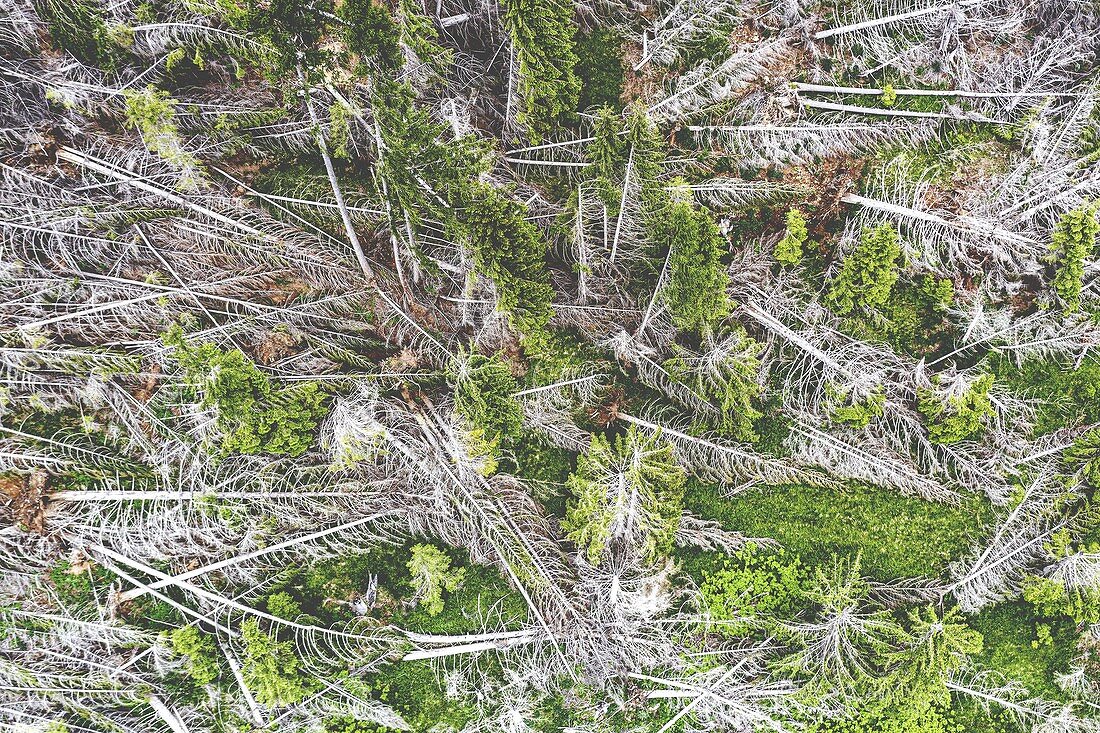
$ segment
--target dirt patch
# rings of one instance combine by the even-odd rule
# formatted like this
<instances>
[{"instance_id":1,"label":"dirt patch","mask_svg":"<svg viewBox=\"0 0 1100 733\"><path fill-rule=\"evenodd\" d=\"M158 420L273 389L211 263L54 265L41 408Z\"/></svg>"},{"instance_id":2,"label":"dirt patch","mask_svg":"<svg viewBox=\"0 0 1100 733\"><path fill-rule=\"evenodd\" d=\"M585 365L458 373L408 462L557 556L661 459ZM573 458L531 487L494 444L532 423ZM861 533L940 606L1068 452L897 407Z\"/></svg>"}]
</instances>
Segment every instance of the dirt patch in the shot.
<instances>
[{"instance_id":1,"label":"dirt patch","mask_svg":"<svg viewBox=\"0 0 1100 733\"><path fill-rule=\"evenodd\" d=\"M49 475L46 471L38 470L27 476L0 476L0 490L5 495L4 508L13 523L39 534L44 534L45 524L46 491Z\"/></svg>"}]
</instances>

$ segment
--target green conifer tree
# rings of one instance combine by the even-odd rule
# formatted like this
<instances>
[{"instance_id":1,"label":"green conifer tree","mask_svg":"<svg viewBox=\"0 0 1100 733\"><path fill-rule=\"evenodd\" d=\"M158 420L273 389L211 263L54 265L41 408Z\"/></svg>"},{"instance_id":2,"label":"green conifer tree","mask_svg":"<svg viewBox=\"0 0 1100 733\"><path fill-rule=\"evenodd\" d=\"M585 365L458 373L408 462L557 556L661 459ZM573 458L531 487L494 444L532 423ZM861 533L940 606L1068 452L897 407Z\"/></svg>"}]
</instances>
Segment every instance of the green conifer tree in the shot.
<instances>
[{"instance_id":1,"label":"green conifer tree","mask_svg":"<svg viewBox=\"0 0 1100 733\"><path fill-rule=\"evenodd\" d=\"M874 309L886 303L898 278L898 261L902 253L896 232L890 224L883 224L876 227L863 229L858 246L844 259L841 271L830 283L826 299L829 304L838 315L847 315L853 311Z\"/></svg>"},{"instance_id":2,"label":"green conifer tree","mask_svg":"<svg viewBox=\"0 0 1100 733\"><path fill-rule=\"evenodd\" d=\"M1100 230L1100 222L1096 221L1097 204L1092 204L1075 209L1065 214L1057 224L1053 233L1049 253L1049 260L1055 267L1055 274L1052 285L1066 312L1073 312L1079 309L1084 273L1084 260L1095 252L1097 234Z\"/></svg>"},{"instance_id":3,"label":"green conifer tree","mask_svg":"<svg viewBox=\"0 0 1100 733\"><path fill-rule=\"evenodd\" d=\"M682 513L682 500L687 472L674 461L671 446L658 435L647 433L632 427L626 434L616 435L612 441L602 435L594 435L589 451L579 457L576 470L567 481L573 497L562 525L570 539L584 550L590 562L598 564L615 542L631 548L646 562L654 562L670 550Z\"/></svg>"}]
</instances>

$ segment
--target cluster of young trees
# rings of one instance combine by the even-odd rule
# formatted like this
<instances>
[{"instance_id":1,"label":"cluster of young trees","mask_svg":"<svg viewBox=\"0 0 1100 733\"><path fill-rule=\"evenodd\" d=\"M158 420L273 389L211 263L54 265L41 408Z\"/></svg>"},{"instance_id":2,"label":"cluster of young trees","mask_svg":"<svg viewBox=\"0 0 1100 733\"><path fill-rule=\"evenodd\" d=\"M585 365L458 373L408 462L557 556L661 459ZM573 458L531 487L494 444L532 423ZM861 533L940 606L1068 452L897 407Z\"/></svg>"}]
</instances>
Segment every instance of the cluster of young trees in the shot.
<instances>
[{"instance_id":1,"label":"cluster of young trees","mask_svg":"<svg viewBox=\"0 0 1100 733\"><path fill-rule=\"evenodd\" d=\"M921 5L660 2L652 7L518 0L468 6L445 0L190 0L186 3L10 0L0 14L0 397L0 724L32 731L119 733L638 730L1094 733L1096 724L1100 556L1094 493L1100 480L1095 262L1100 171L1094 77L1095 14L1087 6ZM971 547L946 541L939 510L984 517ZM836 506L918 518L904 542ZM790 531L796 496L811 496L812 543ZM762 495L777 502L781 519L733 510ZM999 614L1015 614L1025 631L985 633ZM887 572L869 554L904 557Z\"/></svg>"}]
</instances>

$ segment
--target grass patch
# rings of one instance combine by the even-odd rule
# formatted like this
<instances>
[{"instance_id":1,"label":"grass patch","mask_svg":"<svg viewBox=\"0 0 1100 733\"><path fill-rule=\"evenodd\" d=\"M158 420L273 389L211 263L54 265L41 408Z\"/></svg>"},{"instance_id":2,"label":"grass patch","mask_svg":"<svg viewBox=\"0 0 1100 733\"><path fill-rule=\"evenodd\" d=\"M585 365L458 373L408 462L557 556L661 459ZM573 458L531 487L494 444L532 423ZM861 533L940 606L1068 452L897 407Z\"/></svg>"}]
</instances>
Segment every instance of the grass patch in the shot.
<instances>
[{"instance_id":1,"label":"grass patch","mask_svg":"<svg viewBox=\"0 0 1100 733\"><path fill-rule=\"evenodd\" d=\"M864 571L877 579L938 575L949 561L963 553L992 517L988 503L976 496L955 507L920 500L877 487L854 485L838 490L799 485L761 487L730 498L723 497L717 487L692 481L685 496L685 508L702 517L718 520L724 528L755 537L774 539L812 565L828 561L831 554L852 555L861 551Z\"/></svg>"}]
</instances>

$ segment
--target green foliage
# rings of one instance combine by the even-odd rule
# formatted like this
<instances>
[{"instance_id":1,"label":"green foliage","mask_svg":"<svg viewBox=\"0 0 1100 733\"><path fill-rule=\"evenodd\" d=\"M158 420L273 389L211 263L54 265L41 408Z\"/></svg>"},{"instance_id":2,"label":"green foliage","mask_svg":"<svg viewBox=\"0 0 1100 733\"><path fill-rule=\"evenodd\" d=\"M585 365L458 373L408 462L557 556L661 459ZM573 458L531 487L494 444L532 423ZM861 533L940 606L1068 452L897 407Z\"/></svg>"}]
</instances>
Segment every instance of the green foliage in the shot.
<instances>
[{"instance_id":1,"label":"green foliage","mask_svg":"<svg viewBox=\"0 0 1100 733\"><path fill-rule=\"evenodd\" d=\"M361 720L347 716L328 718L323 721L322 728L323 733L390 733L391 729L375 723Z\"/></svg>"},{"instance_id":2,"label":"green foliage","mask_svg":"<svg viewBox=\"0 0 1100 733\"><path fill-rule=\"evenodd\" d=\"M803 246L808 236L806 221L801 211L793 207L785 216L786 228L784 236L777 244L774 251L774 257L781 265L790 266L796 265L801 261L803 254Z\"/></svg>"},{"instance_id":3,"label":"green foliage","mask_svg":"<svg viewBox=\"0 0 1100 733\"><path fill-rule=\"evenodd\" d=\"M187 672L198 685L208 685L217 679L219 675L219 668L214 644L211 638L203 633L195 626L185 626L174 631L171 635L172 648L176 653L187 657L186 664Z\"/></svg>"},{"instance_id":4,"label":"green foliage","mask_svg":"<svg viewBox=\"0 0 1100 733\"><path fill-rule=\"evenodd\" d=\"M574 12L572 4L539 0L506 0L503 4L504 22L511 36L518 65L519 86L518 91L523 103L518 121L527 127L531 141L535 143L577 109L581 83L574 71L578 60L575 50L575 27L573 23Z\"/></svg>"},{"instance_id":5,"label":"green foliage","mask_svg":"<svg viewBox=\"0 0 1100 733\"><path fill-rule=\"evenodd\" d=\"M700 589L708 614L713 621L718 622L717 631L728 636L742 636L762 627L767 628L771 623L791 617L801 608L803 587L809 577L798 556L791 555L781 548L772 550L750 544L727 559L721 570L708 574Z\"/></svg>"},{"instance_id":6,"label":"green foliage","mask_svg":"<svg viewBox=\"0 0 1100 733\"><path fill-rule=\"evenodd\" d=\"M416 544L411 549L411 558L407 564L415 591L415 596L420 604L430 616L435 616L442 612L444 605L442 595L444 590L454 592L462 582L465 576L465 570L461 568L452 570L450 558L436 547L424 544Z\"/></svg>"},{"instance_id":7,"label":"green foliage","mask_svg":"<svg viewBox=\"0 0 1100 733\"><path fill-rule=\"evenodd\" d=\"M614 543L622 542L635 549L645 562L654 562L670 550L682 513L681 505L686 478L685 470L674 462L671 446L658 435L646 433L632 426L627 433L616 435L612 442L604 435L594 435L589 451L578 458L577 468L567 482L573 497L562 525L569 538L584 550L590 562L598 564Z\"/></svg>"},{"instance_id":8,"label":"green foliage","mask_svg":"<svg viewBox=\"0 0 1100 733\"><path fill-rule=\"evenodd\" d=\"M621 58L622 38L615 29L601 26L586 33L578 34L576 50L578 58L576 72L582 82L578 107L581 111L596 106L606 106L619 109L624 88L624 70Z\"/></svg>"},{"instance_id":9,"label":"green foliage","mask_svg":"<svg viewBox=\"0 0 1100 733\"><path fill-rule=\"evenodd\" d=\"M108 25L106 12L101 5L93 0L35 0L33 4L36 12L46 25L52 45L60 50L66 50L83 63L99 65L112 70L122 59L125 50L119 42L122 38L117 29Z\"/></svg>"},{"instance_id":10,"label":"green foliage","mask_svg":"<svg viewBox=\"0 0 1100 733\"><path fill-rule=\"evenodd\" d=\"M945 322L944 312L955 296L952 281L924 274L911 281L904 281L896 283L886 303L878 308L879 319L851 318L845 324L856 336L869 340L884 340L898 350L920 356L946 342L949 324Z\"/></svg>"},{"instance_id":11,"label":"green foliage","mask_svg":"<svg viewBox=\"0 0 1100 733\"><path fill-rule=\"evenodd\" d=\"M397 6L401 29L401 40L416 56L421 62L429 66L437 75L443 76L454 61L454 53L440 45L440 36L431 18L422 12L419 0L398 0Z\"/></svg>"},{"instance_id":12,"label":"green foliage","mask_svg":"<svg viewBox=\"0 0 1100 733\"><path fill-rule=\"evenodd\" d=\"M891 84L888 83L883 86L883 91L881 97L881 102L883 107L890 108L896 104L898 96L894 88Z\"/></svg>"},{"instance_id":13,"label":"green foliage","mask_svg":"<svg viewBox=\"0 0 1100 733\"><path fill-rule=\"evenodd\" d=\"M419 254L418 235L424 218L442 223L448 231L459 234L465 231L459 210L468 205L480 191L470 191L471 183L489 168L486 144L471 135L454 140L448 126L433 120L428 111L415 104L415 92L409 83L385 79L374 82L371 103L383 151L376 173L386 183L383 192L390 202L388 224L391 236L397 241L407 244L424 268L431 270L435 264Z\"/></svg>"},{"instance_id":14,"label":"green foliage","mask_svg":"<svg viewBox=\"0 0 1100 733\"><path fill-rule=\"evenodd\" d=\"M329 53L321 48L321 41L327 30L334 10L332 0L247 0L247 12L238 22L246 27L266 45L268 53L264 69L276 78L282 78L299 68L308 76L320 74L329 59Z\"/></svg>"},{"instance_id":15,"label":"green foliage","mask_svg":"<svg viewBox=\"0 0 1100 733\"><path fill-rule=\"evenodd\" d=\"M1053 231L1048 260L1055 266L1055 274L1052 285L1062 304L1065 312L1073 312L1079 309L1084 271L1084 262L1095 250L1097 233L1100 232L1100 223L1096 218L1098 204L1093 204L1080 207L1063 215Z\"/></svg>"},{"instance_id":16,"label":"green foliage","mask_svg":"<svg viewBox=\"0 0 1100 733\"><path fill-rule=\"evenodd\" d=\"M640 183L642 212L647 227L661 216L669 204L669 194L660 179L662 165L666 156L666 143L661 137L659 130L649 117L645 105L636 101L630 108L627 115L627 140L629 151L629 158L632 163L632 175Z\"/></svg>"},{"instance_id":17,"label":"green foliage","mask_svg":"<svg viewBox=\"0 0 1100 733\"><path fill-rule=\"evenodd\" d=\"M1034 428L1035 435L1044 435L1066 426L1100 422L1100 360L1088 357L1077 367L1071 362L1030 359L1018 366L1012 358L994 356L990 360L990 367L996 375L996 380L1021 395L1042 401Z\"/></svg>"},{"instance_id":18,"label":"green foliage","mask_svg":"<svg viewBox=\"0 0 1100 733\"><path fill-rule=\"evenodd\" d=\"M210 342L192 346L184 340L181 329L176 327L164 335L163 341L174 348L174 357L183 369L188 383L201 390L203 406L216 407L218 428L225 436L221 446L221 453L301 455L311 446L317 424L326 413L327 396L317 382L309 382L278 388L241 351L223 351Z\"/></svg>"},{"instance_id":19,"label":"green foliage","mask_svg":"<svg viewBox=\"0 0 1100 733\"><path fill-rule=\"evenodd\" d=\"M890 224L883 224L873 228L864 228L857 246L844 260L841 271L830 283L826 300L837 314L846 315L855 310L867 310L874 309L886 303L898 278L898 261L901 251L896 232Z\"/></svg>"},{"instance_id":20,"label":"green foliage","mask_svg":"<svg viewBox=\"0 0 1100 733\"><path fill-rule=\"evenodd\" d=\"M726 290L730 281L721 257L728 251L728 244L709 213L694 206L688 193L687 198L673 202L668 210L650 223L652 241L663 251L666 247L670 253L668 281L662 291L662 296L671 313L673 322L679 329L704 333L729 314L730 306Z\"/></svg>"},{"instance_id":21,"label":"green foliage","mask_svg":"<svg viewBox=\"0 0 1100 733\"><path fill-rule=\"evenodd\" d=\"M173 166L180 169L195 168L198 164L196 159L182 148L174 120L175 116L174 102L167 93L150 86L141 91L123 91L126 108L126 126L138 129L147 147Z\"/></svg>"},{"instance_id":22,"label":"green foliage","mask_svg":"<svg viewBox=\"0 0 1100 733\"><path fill-rule=\"evenodd\" d=\"M946 706L950 704L950 695L946 683L953 673L968 666L972 655L981 652L983 641L981 634L970 628L956 609L949 608L941 615L931 606L921 609L913 609L908 612L909 627L906 641L902 648L890 655L891 671L885 682L888 697L896 704L927 710L935 706Z\"/></svg>"},{"instance_id":23,"label":"green foliage","mask_svg":"<svg viewBox=\"0 0 1100 733\"><path fill-rule=\"evenodd\" d=\"M586 149L586 157L591 164L586 173L594 179L599 198L608 209L609 215L617 213L620 205L621 187L614 182L625 162L625 140L621 133L623 126L623 120L620 114L610 107L604 106L596 111L593 126L593 139Z\"/></svg>"},{"instance_id":24,"label":"green foliage","mask_svg":"<svg viewBox=\"0 0 1100 733\"><path fill-rule=\"evenodd\" d=\"M82 565L73 565L67 561L63 561L49 571L49 577L57 593L59 600L65 605L80 608L96 605L96 587L107 584L108 572L101 567L88 564Z\"/></svg>"},{"instance_id":25,"label":"green foliage","mask_svg":"<svg viewBox=\"0 0 1100 733\"><path fill-rule=\"evenodd\" d=\"M350 138L350 130L349 121L351 112L344 103L337 100L329 107L329 129L328 140L333 148L333 157L339 159L349 159L348 145Z\"/></svg>"},{"instance_id":26,"label":"green foliage","mask_svg":"<svg viewBox=\"0 0 1100 733\"><path fill-rule=\"evenodd\" d=\"M441 688L429 663L425 661L400 662L386 669L384 674L374 680L373 685L377 698L395 709L410 726L413 733L427 733L431 731L461 730L473 717L475 712L473 706L448 697Z\"/></svg>"},{"instance_id":27,"label":"green foliage","mask_svg":"<svg viewBox=\"0 0 1100 733\"><path fill-rule=\"evenodd\" d=\"M387 7L369 0L342 0L337 13L343 22L341 29L345 45L349 52L358 57L357 69L364 75L371 75L376 72L380 75L393 74L403 64L403 57L398 42L399 32Z\"/></svg>"},{"instance_id":28,"label":"green foliage","mask_svg":"<svg viewBox=\"0 0 1100 733\"><path fill-rule=\"evenodd\" d=\"M811 567L826 562L832 554L861 554L865 570L878 580L919 576L935 576L952 560L970 548L971 540L993 518L988 502L973 496L959 506L937 504L869 485L854 485L833 491L805 485L754 487L727 499L717 487L692 481L685 495L685 508L698 516L719 521L724 528L752 536L773 538Z\"/></svg>"},{"instance_id":29,"label":"green foliage","mask_svg":"<svg viewBox=\"0 0 1100 733\"><path fill-rule=\"evenodd\" d=\"M1100 429L1094 428L1077 437L1074 441L1072 446L1063 452L1063 463L1077 471L1086 484L1093 489L1100 488Z\"/></svg>"},{"instance_id":30,"label":"green foliage","mask_svg":"<svg viewBox=\"0 0 1100 733\"><path fill-rule=\"evenodd\" d=\"M894 616L869 598L870 584L862 574L861 559L859 553L848 557L833 556L828 563L815 567L813 580L806 585L804 596L814 607L813 617L817 622L791 630L795 643L789 656L781 662L781 667L806 678L806 689L811 695L837 690L844 694L864 695L882 685L887 674L888 656L905 634Z\"/></svg>"},{"instance_id":31,"label":"green foliage","mask_svg":"<svg viewBox=\"0 0 1100 733\"><path fill-rule=\"evenodd\" d=\"M1100 623L1100 590L1087 587L1067 588L1065 584L1057 580L1033 575L1025 577L1022 596L1024 600L1032 605L1037 615L1050 618L1066 615L1079 624L1093 624Z\"/></svg>"},{"instance_id":32,"label":"green foliage","mask_svg":"<svg viewBox=\"0 0 1100 733\"><path fill-rule=\"evenodd\" d=\"M856 702L855 709L849 716L815 721L804 729L806 733L979 733L966 718L948 707L938 705L928 706L915 704L909 701L900 701L896 703L887 703L875 698L868 698ZM996 733L1007 733L1007 730L998 729Z\"/></svg>"},{"instance_id":33,"label":"green foliage","mask_svg":"<svg viewBox=\"0 0 1100 733\"><path fill-rule=\"evenodd\" d=\"M509 365L500 355L486 356L474 353L460 360L454 371L455 395L455 410L475 428L484 431L485 438L492 444L504 438L520 436L522 425L522 406L512 395L520 389Z\"/></svg>"},{"instance_id":34,"label":"green foliage","mask_svg":"<svg viewBox=\"0 0 1100 733\"><path fill-rule=\"evenodd\" d=\"M1051 699L1060 699L1062 694L1054 680L1054 675L1064 673L1076 652L1078 634L1074 622L1064 616L1049 620L1049 629L1052 635L1053 644L1032 646L1026 642L1037 634L1031 605L1024 602L1004 602L988 608L970 618L970 625L982 635L984 641L982 651L974 655L974 666L983 669L995 669L1010 679L1018 681L1033 694Z\"/></svg>"},{"instance_id":35,"label":"green foliage","mask_svg":"<svg viewBox=\"0 0 1100 733\"><path fill-rule=\"evenodd\" d=\"M547 244L538 229L525 218L527 212L524 206L489 184L475 183L468 188L464 221L477 272L493 281L497 291L498 307L509 315L512 326L528 340L544 338L546 327L552 314L551 304L553 293L545 263Z\"/></svg>"},{"instance_id":36,"label":"green foliage","mask_svg":"<svg viewBox=\"0 0 1100 733\"><path fill-rule=\"evenodd\" d=\"M315 686L299 667L299 661L290 642L279 642L260 629L258 622L254 619L248 619L240 627L245 650L241 673L247 688L254 694L257 701L264 705L274 707L294 704L302 700Z\"/></svg>"},{"instance_id":37,"label":"green foliage","mask_svg":"<svg viewBox=\"0 0 1100 733\"><path fill-rule=\"evenodd\" d=\"M861 430L865 428L874 420L882 416L885 402L885 395L881 388L861 400L849 400L848 393L840 393L827 385L827 392L832 404L829 410L829 417L833 422L846 425L857 430Z\"/></svg>"},{"instance_id":38,"label":"green foliage","mask_svg":"<svg viewBox=\"0 0 1100 733\"><path fill-rule=\"evenodd\" d=\"M926 419L930 440L935 443L944 444L953 444L975 436L982 430L984 420L995 414L988 394L996 378L991 374L985 374L977 379L963 395L948 397L946 401L939 395L936 389L919 388L917 392L918 410Z\"/></svg>"},{"instance_id":39,"label":"green foliage","mask_svg":"<svg viewBox=\"0 0 1100 733\"><path fill-rule=\"evenodd\" d=\"M717 403L720 409L719 432L746 442L755 442L758 438L753 425L763 414L756 406L761 390L758 378L760 367L758 356L762 348L741 326L737 325L719 339L715 339L708 333L704 340L704 354L697 354L674 344L674 356L663 363L663 367L670 377L689 388L694 394Z\"/></svg>"}]
</instances>

